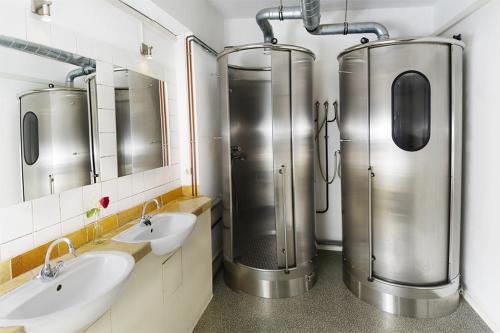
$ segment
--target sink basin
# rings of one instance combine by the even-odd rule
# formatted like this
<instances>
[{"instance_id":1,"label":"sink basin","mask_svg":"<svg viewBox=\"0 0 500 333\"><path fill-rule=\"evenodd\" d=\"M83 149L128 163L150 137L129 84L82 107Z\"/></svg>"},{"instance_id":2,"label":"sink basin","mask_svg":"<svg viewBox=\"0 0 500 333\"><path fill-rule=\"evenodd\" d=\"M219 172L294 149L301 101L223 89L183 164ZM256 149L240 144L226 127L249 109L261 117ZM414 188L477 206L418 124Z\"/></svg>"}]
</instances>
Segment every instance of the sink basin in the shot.
<instances>
[{"instance_id":1,"label":"sink basin","mask_svg":"<svg viewBox=\"0 0 500 333\"><path fill-rule=\"evenodd\" d=\"M0 327L11 326L24 326L26 333L65 332L78 332L85 328L96 320L109 309L116 298L135 264L133 257L123 252L106 251L85 253L73 259L66 261L60 274L53 280L45 281L34 279L11 291L0 298Z\"/></svg>"},{"instance_id":2,"label":"sink basin","mask_svg":"<svg viewBox=\"0 0 500 333\"><path fill-rule=\"evenodd\" d=\"M150 218L151 226L145 226L137 224L115 236L113 240L126 243L133 243L150 242L153 253L158 256L162 256L179 248L190 234L195 226L197 217L189 213L161 213Z\"/></svg>"}]
</instances>

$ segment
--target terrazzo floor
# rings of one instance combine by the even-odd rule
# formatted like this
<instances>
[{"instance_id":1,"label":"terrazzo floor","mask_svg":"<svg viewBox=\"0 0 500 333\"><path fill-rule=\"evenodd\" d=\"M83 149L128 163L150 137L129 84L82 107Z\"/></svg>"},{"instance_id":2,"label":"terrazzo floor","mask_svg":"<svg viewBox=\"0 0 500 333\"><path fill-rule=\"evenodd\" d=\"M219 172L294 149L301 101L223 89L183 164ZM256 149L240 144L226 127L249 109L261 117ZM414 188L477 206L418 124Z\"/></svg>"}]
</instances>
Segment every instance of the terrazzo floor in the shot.
<instances>
[{"instance_id":1,"label":"terrazzo floor","mask_svg":"<svg viewBox=\"0 0 500 333\"><path fill-rule=\"evenodd\" d=\"M303 295L286 299L264 299L233 291L224 284L222 270L218 273L214 280L214 297L194 330L199 333L248 332L454 332L492 332L488 327L466 302L462 300L457 311L449 316L436 319L416 319L397 317L380 311L353 296L343 283L342 278L341 254L337 252L320 251L318 269L319 278L315 287Z\"/></svg>"}]
</instances>

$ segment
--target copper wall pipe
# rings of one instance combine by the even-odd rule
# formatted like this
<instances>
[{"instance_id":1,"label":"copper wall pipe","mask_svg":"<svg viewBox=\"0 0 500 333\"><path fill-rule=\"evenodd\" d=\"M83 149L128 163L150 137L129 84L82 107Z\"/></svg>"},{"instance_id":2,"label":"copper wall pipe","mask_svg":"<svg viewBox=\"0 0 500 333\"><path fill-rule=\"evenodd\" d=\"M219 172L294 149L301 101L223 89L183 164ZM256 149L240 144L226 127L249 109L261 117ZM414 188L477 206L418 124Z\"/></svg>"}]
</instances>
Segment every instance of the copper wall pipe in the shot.
<instances>
[{"instance_id":1,"label":"copper wall pipe","mask_svg":"<svg viewBox=\"0 0 500 333\"><path fill-rule=\"evenodd\" d=\"M192 184L191 191L193 196L197 196L198 194L197 160L196 151L195 104L194 98L193 75L193 68L192 47L193 43L196 43L214 56L219 54L213 49L197 37L193 35L188 35L185 42L186 52L187 78L188 101L189 119L190 158L191 184Z\"/></svg>"}]
</instances>

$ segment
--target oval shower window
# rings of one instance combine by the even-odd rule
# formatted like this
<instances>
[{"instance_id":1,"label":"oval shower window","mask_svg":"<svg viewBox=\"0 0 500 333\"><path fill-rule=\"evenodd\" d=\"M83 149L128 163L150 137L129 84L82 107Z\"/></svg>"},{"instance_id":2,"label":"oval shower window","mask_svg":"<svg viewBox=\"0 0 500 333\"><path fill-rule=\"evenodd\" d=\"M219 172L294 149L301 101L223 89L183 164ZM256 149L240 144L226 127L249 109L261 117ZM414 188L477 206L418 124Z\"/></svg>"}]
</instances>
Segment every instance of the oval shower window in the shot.
<instances>
[{"instance_id":1,"label":"oval shower window","mask_svg":"<svg viewBox=\"0 0 500 333\"><path fill-rule=\"evenodd\" d=\"M32 112L27 112L23 118L23 138L24 158L27 165L33 165L38 160L39 154L39 142L38 123L38 119L36 115Z\"/></svg>"},{"instance_id":2,"label":"oval shower window","mask_svg":"<svg viewBox=\"0 0 500 333\"><path fill-rule=\"evenodd\" d=\"M399 75L394 81L392 85L392 134L393 140L399 148L408 151L417 151L426 146L430 138L430 119L431 97L431 90L430 83L426 76L419 72L415 71L408 71Z\"/></svg>"}]
</instances>

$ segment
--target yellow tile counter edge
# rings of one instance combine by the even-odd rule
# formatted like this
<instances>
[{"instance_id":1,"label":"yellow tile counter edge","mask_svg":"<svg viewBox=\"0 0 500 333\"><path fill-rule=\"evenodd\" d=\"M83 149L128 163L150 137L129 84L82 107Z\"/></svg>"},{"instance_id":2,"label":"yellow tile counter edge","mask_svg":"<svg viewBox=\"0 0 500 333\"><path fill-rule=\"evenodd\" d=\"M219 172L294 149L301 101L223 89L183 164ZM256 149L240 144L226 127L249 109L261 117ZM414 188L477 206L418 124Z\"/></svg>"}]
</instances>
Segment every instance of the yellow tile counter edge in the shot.
<instances>
[{"instance_id":1,"label":"yellow tile counter edge","mask_svg":"<svg viewBox=\"0 0 500 333\"><path fill-rule=\"evenodd\" d=\"M111 240L114 236L139 222L139 218L134 220L116 228L101 237L102 243L96 244L90 242L81 246L76 251L77 256L85 252L98 251L121 251L132 255L137 262L151 252L151 248L149 242L131 244L118 242ZM165 212L181 212L192 213L198 216L207 210L211 208L211 199L207 197L180 197L167 203L159 209L148 213L152 215ZM31 280L37 275L42 266L37 267L18 276L4 283L0 284L0 296L18 287ZM0 329L0 333L24 333L23 327L5 327ZM73 258L72 255L66 254L56 259L65 261Z\"/></svg>"}]
</instances>

